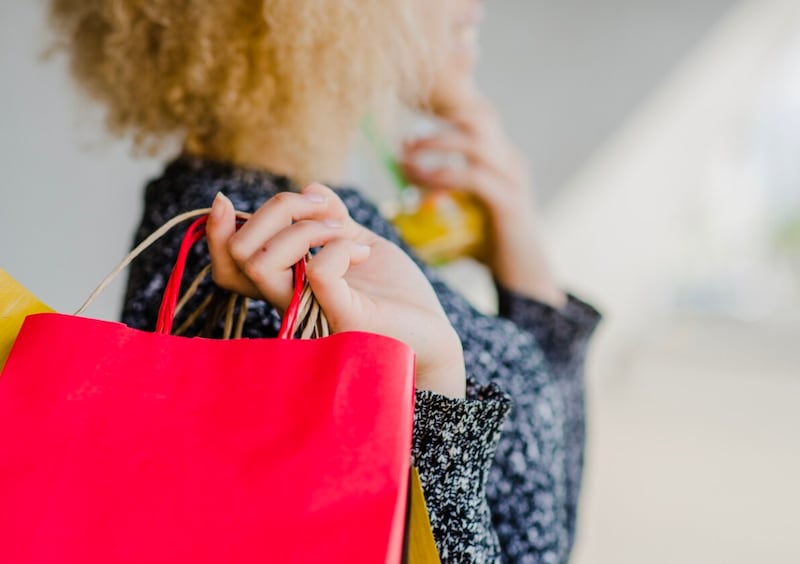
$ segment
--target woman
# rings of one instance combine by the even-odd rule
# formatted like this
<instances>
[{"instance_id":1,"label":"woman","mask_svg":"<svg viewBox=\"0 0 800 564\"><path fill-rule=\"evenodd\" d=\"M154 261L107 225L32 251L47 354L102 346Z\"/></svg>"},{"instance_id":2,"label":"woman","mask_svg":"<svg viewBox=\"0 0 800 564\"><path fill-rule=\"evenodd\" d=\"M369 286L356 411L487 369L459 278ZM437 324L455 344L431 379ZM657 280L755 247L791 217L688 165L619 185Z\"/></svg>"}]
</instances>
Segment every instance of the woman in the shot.
<instances>
[{"instance_id":1,"label":"woman","mask_svg":"<svg viewBox=\"0 0 800 564\"><path fill-rule=\"evenodd\" d=\"M247 311L246 337L275 337L291 286L290 266L312 247L322 247L309 262L307 277L335 332L362 329L404 340L417 352L418 364L413 456L419 467L437 545L444 562L565 562L573 542L583 447L582 357L599 316L591 307L562 292L551 280L534 240L534 215L523 162L505 139L496 117L470 81L480 4L474 0L425 3L420 0L232 0L214 3L197 0L52 0L52 19L70 49L73 71L81 87L107 107L110 129L133 136L140 145L157 150L173 139L181 142L184 152L147 186L138 241L177 213L213 204L207 238L215 282L202 285L195 300L232 290L256 298ZM481 197L491 219L491 266L500 297L499 316L483 316L416 259L366 197L351 189L332 190L309 179L338 180L350 140L363 115L386 116L400 102L427 107L455 126L441 135L407 143L402 164L410 180L434 190L459 188ZM132 270L122 320L131 326L151 329L181 234L177 233L140 260ZM467 167L429 171L415 164L419 153L430 149L464 154ZM219 334L218 319L213 308L191 330ZM257 213L236 233L233 208ZM192 276L209 261L204 248L197 248Z\"/></svg>"}]
</instances>

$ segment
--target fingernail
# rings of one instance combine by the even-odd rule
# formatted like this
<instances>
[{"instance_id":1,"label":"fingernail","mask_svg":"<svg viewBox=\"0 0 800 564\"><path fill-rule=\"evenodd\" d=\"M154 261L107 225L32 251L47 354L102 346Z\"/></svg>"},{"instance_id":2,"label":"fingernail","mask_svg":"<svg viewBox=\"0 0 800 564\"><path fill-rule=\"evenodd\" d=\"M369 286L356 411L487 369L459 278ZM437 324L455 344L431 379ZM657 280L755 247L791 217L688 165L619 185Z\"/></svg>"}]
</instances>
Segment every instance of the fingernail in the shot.
<instances>
[{"instance_id":1,"label":"fingernail","mask_svg":"<svg viewBox=\"0 0 800 564\"><path fill-rule=\"evenodd\" d=\"M224 212L222 208L224 199L228 199L220 192L218 192L215 197L212 203L210 215L210 218L215 221L220 219Z\"/></svg>"},{"instance_id":2,"label":"fingernail","mask_svg":"<svg viewBox=\"0 0 800 564\"><path fill-rule=\"evenodd\" d=\"M327 201L327 197L323 195L319 194L311 193L304 193L303 196L307 201L314 203L323 203Z\"/></svg>"},{"instance_id":3,"label":"fingernail","mask_svg":"<svg viewBox=\"0 0 800 564\"><path fill-rule=\"evenodd\" d=\"M333 219L325 219L327 220L323 220L323 224L327 227L335 229L342 228L343 226L343 222L339 220Z\"/></svg>"}]
</instances>

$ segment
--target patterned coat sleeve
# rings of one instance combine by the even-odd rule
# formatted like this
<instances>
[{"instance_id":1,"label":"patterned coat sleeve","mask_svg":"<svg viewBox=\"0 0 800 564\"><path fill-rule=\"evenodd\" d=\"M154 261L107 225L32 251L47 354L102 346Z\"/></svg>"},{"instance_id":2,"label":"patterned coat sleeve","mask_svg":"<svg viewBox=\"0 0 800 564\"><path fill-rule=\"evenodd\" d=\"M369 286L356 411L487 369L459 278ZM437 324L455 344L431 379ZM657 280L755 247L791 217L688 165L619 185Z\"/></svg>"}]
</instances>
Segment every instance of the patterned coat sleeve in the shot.
<instances>
[{"instance_id":1,"label":"patterned coat sleeve","mask_svg":"<svg viewBox=\"0 0 800 564\"><path fill-rule=\"evenodd\" d=\"M586 434L585 430L584 363L589 340L600 320L600 314L591 306L569 293L566 304L561 308L556 308L523 295L498 286L498 305L499 315L508 319L533 335L541 348L550 366L563 398L565 415L564 428L566 490L566 515L569 546L573 544L576 526L578 501L582 474Z\"/></svg>"},{"instance_id":2,"label":"patterned coat sleeve","mask_svg":"<svg viewBox=\"0 0 800 564\"><path fill-rule=\"evenodd\" d=\"M435 538L442 562L501 562L500 548L492 523L492 519L485 492L486 484L502 424L510 407L509 399L494 386L481 387L469 382L466 400L452 399L426 391L418 391L412 453L419 470Z\"/></svg>"}]
</instances>

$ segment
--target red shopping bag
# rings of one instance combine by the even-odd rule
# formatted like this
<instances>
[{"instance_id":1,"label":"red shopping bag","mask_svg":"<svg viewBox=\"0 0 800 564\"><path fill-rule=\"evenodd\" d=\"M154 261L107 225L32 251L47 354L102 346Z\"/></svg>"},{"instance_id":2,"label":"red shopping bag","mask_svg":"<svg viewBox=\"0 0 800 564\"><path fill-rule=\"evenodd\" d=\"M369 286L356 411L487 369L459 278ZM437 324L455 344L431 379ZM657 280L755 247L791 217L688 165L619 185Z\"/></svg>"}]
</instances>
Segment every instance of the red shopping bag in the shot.
<instances>
[{"instance_id":1,"label":"red shopping bag","mask_svg":"<svg viewBox=\"0 0 800 564\"><path fill-rule=\"evenodd\" d=\"M402 558L413 410L414 352L398 341L373 334L350 332L312 340L291 339L302 287L303 265L296 267L296 290L279 339L210 340L169 335L179 287L189 247L202 235L204 217L187 234L161 307L158 332L142 332L117 323L52 313L27 317L0 378L0 560L14 564L335 562L396 563Z\"/></svg>"}]
</instances>

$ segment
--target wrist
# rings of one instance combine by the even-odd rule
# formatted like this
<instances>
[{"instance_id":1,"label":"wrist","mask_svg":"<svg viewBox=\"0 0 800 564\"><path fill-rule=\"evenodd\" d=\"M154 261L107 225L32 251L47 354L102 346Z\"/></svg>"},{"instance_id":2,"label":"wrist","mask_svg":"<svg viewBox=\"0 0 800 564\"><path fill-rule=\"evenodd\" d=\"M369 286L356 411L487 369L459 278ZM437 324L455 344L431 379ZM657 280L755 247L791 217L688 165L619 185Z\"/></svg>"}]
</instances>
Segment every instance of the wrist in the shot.
<instances>
[{"instance_id":1,"label":"wrist","mask_svg":"<svg viewBox=\"0 0 800 564\"><path fill-rule=\"evenodd\" d=\"M538 242L540 240L533 222L529 219L527 223L519 224L517 229L510 226L511 221L494 231L494 253L489 267L497 284L504 288L540 301L558 309L566 304L567 296L556 281L551 271L547 260Z\"/></svg>"},{"instance_id":2,"label":"wrist","mask_svg":"<svg viewBox=\"0 0 800 564\"><path fill-rule=\"evenodd\" d=\"M494 187L484 199L483 203L486 210L494 232L499 236L503 236L506 232L512 235L523 229L529 229L538 224L537 209L535 198L531 190L526 185L517 187L507 186Z\"/></svg>"},{"instance_id":3,"label":"wrist","mask_svg":"<svg viewBox=\"0 0 800 564\"><path fill-rule=\"evenodd\" d=\"M416 386L418 390L427 390L450 398L464 398L466 394L466 374L462 346L457 334L452 330L446 341L432 348L435 354L428 360L418 359L416 378Z\"/></svg>"}]
</instances>

